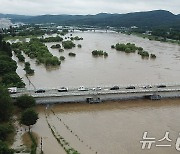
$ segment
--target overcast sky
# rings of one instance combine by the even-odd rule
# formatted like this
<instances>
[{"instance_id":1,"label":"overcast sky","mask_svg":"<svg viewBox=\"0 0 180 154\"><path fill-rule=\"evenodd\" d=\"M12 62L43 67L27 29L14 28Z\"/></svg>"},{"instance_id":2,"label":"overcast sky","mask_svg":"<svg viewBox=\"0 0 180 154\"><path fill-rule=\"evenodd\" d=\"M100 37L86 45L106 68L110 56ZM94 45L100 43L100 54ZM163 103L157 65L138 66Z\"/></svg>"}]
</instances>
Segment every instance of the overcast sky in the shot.
<instances>
[{"instance_id":1,"label":"overcast sky","mask_svg":"<svg viewBox=\"0 0 180 154\"><path fill-rule=\"evenodd\" d=\"M110 13L125 13L141 11L157 10L158 9L166 10L170 11L175 14L180 14L180 0L0 0L0 13L13 14L32 15L53 14L95 14L103 12Z\"/></svg>"}]
</instances>

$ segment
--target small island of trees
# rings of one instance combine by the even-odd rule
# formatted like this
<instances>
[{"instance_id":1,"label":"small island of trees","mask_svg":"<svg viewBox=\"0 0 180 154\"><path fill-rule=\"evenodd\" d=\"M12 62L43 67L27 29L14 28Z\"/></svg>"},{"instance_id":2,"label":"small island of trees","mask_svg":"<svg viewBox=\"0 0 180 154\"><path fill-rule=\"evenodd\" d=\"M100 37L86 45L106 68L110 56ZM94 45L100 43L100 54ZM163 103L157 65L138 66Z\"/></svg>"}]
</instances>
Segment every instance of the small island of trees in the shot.
<instances>
[{"instance_id":1,"label":"small island of trees","mask_svg":"<svg viewBox=\"0 0 180 154\"><path fill-rule=\"evenodd\" d=\"M83 40L83 38L82 37L74 36L76 37L72 37L69 39L74 40Z\"/></svg>"},{"instance_id":2,"label":"small island of trees","mask_svg":"<svg viewBox=\"0 0 180 154\"><path fill-rule=\"evenodd\" d=\"M149 54L149 52L147 51L143 51L145 50L141 47L137 47L135 44L129 43L125 44L123 43L119 44L121 43L117 43L116 45L112 45L111 47L112 49L116 49L117 51L121 51L127 53L136 53L134 52L138 51L138 54L141 55L142 58L149 58L150 55L150 58L155 59L156 57L156 55L154 54Z\"/></svg>"},{"instance_id":3,"label":"small island of trees","mask_svg":"<svg viewBox=\"0 0 180 154\"><path fill-rule=\"evenodd\" d=\"M108 53L103 51L104 50L94 50L93 52L92 50L92 55L96 57L101 56L107 57L108 55Z\"/></svg>"},{"instance_id":4,"label":"small island of trees","mask_svg":"<svg viewBox=\"0 0 180 154\"><path fill-rule=\"evenodd\" d=\"M34 74L34 70L32 68L31 70L30 63L29 62L25 62L25 66L24 70L25 70L27 75L33 75Z\"/></svg>"},{"instance_id":5,"label":"small island of trees","mask_svg":"<svg viewBox=\"0 0 180 154\"><path fill-rule=\"evenodd\" d=\"M52 45L51 48L53 49L57 49L61 48L61 45L59 44L55 44L57 45Z\"/></svg>"},{"instance_id":6,"label":"small island of trees","mask_svg":"<svg viewBox=\"0 0 180 154\"><path fill-rule=\"evenodd\" d=\"M75 57L77 55L75 53L71 52L68 54L70 57Z\"/></svg>"},{"instance_id":7,"label":"small island of trees","mask_svg":"<svg viewBox=\"0 0 180 154\"><path fill-rule=\"evenodd\" d=\"M14 52L16 56L20 62L25 62L25 57L23 56L21 51L17 49L18 50L14 50Z\"/></svg>"},{"instance_id":8,"label":"small island of trees","mask_svg":"<svg viewBox=\"0 0 180 154\"><path fill-rule=\"evenodd\" d=\"M63 41L62 43L62 47L63 45L64 49L73 49L71 48L75 47L75 45L72 41L68 40L67 41Z\"/></svg>"},{"instance_id":9,"label":"small island of trees","mask_svg":"<svg viewBox=\"0 0 180 154\"><path fill-rule=\"evenodd\" d=\"M63 38L58 36L54 37L42 38L38 39L41 40L39 41L44 43L51 42L62 42L63 40Z\"/></svg>"},{"instance_id":10,"label":"small island of trees","mask_svg":"<svg viewBox=\"0 0 180 154\"><path fill-rule=\"evenodd\" d=\"M63 61L65 60L65 57L64 56L60 56L60 60Z\"/></svg>"},{"instance_id":11,"label":"small island of trees","mask_svg":"<svg viewBox=\"0 0 180 154\"><path fill-rule=\"evenodd\" d=\"M80 44L77 45L78 48L82 48L82 45Z\"/></svg>"}]
</instances>

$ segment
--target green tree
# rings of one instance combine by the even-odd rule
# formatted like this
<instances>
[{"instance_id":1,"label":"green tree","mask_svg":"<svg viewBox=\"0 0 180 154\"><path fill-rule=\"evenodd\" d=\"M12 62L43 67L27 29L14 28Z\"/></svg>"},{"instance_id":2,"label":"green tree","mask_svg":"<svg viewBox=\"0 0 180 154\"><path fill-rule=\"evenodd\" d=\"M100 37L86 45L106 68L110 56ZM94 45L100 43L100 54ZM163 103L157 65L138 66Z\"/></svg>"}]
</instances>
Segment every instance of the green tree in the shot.
<instances>
[{"instance_id":1,"label":"green tree","mask_svg":"<svg viewBox=\"0 0 180 154\"><path fill-rule=\"evenodd\" d=\"M13 154L14 152L14 150L8 148L8 145L0 140L0 154Z\"/></svg>"},{"instance_id":2,"label":"green tree","mask_svg":"<svg viewBox=\"0 0 180 154\"><path fill-rule=\"evenodd\" d=\"M13 73L8 73L4 75L3 74L2 81L2 85L7 86L11 86L11 87L15 86L19 88L21 88L25 87L25 85L22 80L17 74L16 72L11 72Z\"/></svg>"},{"instance_id":3,"label":"green tree","mask_svg":"<svg viewBox=\"0 0 180 154\"><path fill-rule=\"evenodd\" d=\"M35 124L36 123L38 119L38 114L35 112L36 111L30 108L28 109L27 109L22 113L21 118L21 123L29 127L29 133L30 131L30 126Z\"/></svg>"},{"instance_id":4,"label":"green tree","mask_svg":"<svg viewBox=\"0 0 180 154\"><path fill-rule=\"evenodd\" d=\"M35 99L31 96L27 95L23 95L19 97L18 97L15 104L19 107L23 109L31 108L31 107L35 106Z\"/></svg>"},{"instance_id":5,"label":"green tree","mask_svg":"<svg viewBox=\"0 0 180 154\"><path fill-rule=\"evenodd\" d=\"M10 133L12 133L14 129L12 124L8 123L6 124L1 124L0 127L0 140L5 141Z\"/></svg>"},{"instance_id":6,"label":"green tree","mask_svg":"<svg viewBox=\"0 0 180 154\"><path fill-rule=\"evenodd\" d=\"M8 89L5 89L1 87L0 88L0 122L4 121L8 121L10 118L12 113L13 107L13 105L11 99L7 90Z\"/></svg>"}]
</instances>

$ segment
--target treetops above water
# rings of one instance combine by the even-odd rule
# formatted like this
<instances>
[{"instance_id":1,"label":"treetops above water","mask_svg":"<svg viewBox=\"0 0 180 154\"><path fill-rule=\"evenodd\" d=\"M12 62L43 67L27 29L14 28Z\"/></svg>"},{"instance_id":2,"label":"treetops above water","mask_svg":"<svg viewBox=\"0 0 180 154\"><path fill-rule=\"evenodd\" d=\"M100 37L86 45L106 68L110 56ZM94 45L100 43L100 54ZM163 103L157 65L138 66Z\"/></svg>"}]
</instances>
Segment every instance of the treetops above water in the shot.
<instances>
[{"instance_id":1,"label":"treetops above water","mask_svg":"<svg viewBox=\"0 0 180 154\"><path fill-rule=\"evenodd\" d=\"M62 42L63 40L63 38L58 36L54 37L42 38L38 39L41 40L39 41L44 43L49 42Z\"/></svg>"},{"instance_id":2,"label":"treetops above water","mask_svg":"<svg viewBox=\"0 0 180 154\"><path fill-rule=\"evenodd\" d=\"M117 51L121 51L127 53L136 53L134 52L138 51L138 54L141 55L142 58L149 58L150 55L150 58L156 58L156 55L154 54L149 54L149 52L147 51L143 51L145 50L141 47L136 46L135 44L129 43L126 44L122 43L117 43L116 45L112 45L111 47L112 49L116 49Z\"/></svg>"},{"instance_id":3,"label":"treetops above water","mask_svg":"<svg viewBox=\"0 0 180 154\"><path fill-rule=\"evenodd\" d=\"M37 65L38 64L45 64L45 66L57 66L61 64L58 58L58 57L52 55L49 51L46 45L43 43L38 39L32 39L28 42L23 42L13 43L12 45L13 49L17 49L21 50L31 58L31 59L36 58Z\"/></svg>"},{"instance_id":4,"label":"treetops above water","mask_svg":"<svg viewBox=\"0 0 180 154\"><path fill-rule=\"evenodd\" d=\"M64 49L73 49L71 48L75 47L75 45L72 41L68 40L67 41L63 41L62 43L62 47L63 45Z\"/></svg>"},{"instance_id":5,"label":"treetops above water","mask_svg":"<svg viewBox=\"0 0 180 154\"><path fill-rule=\"evenodd\" d=\"M107 57L108 55L108 53L103 51L104 50L94 50L93 52L92 50L92 55L96 57L101 56Z\"/></svg>"}]
</instances>

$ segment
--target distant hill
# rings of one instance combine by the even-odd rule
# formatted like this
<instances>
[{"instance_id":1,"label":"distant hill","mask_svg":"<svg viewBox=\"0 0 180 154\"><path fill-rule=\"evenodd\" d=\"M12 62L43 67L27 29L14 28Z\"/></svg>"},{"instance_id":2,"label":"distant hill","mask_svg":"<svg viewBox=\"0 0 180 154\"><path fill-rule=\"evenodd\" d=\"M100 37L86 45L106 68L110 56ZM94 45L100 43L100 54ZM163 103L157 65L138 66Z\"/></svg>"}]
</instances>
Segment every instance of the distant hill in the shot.
<instances>
[{"instance_id":1,"label":"distant hill","mask_svg":"<svg viewBox=\"0 0 180 154\"><path fill-rule=\"evenodd\" d=\"M51 15L31 16L30 16L9 15L13 22L18 21L24 22L27 23L55 23L63 25L80 25L99 26L111 26L122 27L120 26L129 27L133 26L142 27L148 27L169 26L179 26L180 24L180 15L175 15L172 13L168 11L162 10L154 10L156 11L139 12L123 14L110 14L102 13L95 15ZM1 18L2 14L0 14Z\"/></svg>"},{"instance_id":2,"label":"distant hill","mask_svg":"<svg viewBox=\"0 0 180 154\"><path fill-rule=\"evenodd\" d=\"M13 21L19 20L23 20L28 19L33 17L31 16L20 15L10 14L1 14L0 12L0 18L8 18L12 20Z\"/></svg>"}]
</instances>

